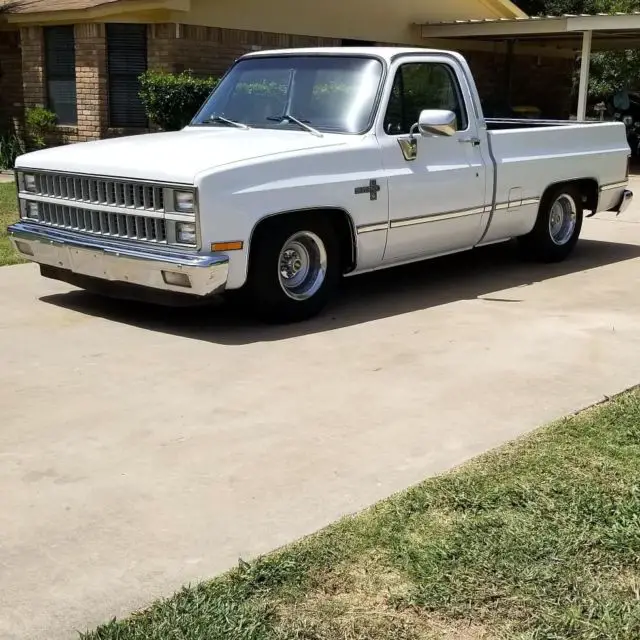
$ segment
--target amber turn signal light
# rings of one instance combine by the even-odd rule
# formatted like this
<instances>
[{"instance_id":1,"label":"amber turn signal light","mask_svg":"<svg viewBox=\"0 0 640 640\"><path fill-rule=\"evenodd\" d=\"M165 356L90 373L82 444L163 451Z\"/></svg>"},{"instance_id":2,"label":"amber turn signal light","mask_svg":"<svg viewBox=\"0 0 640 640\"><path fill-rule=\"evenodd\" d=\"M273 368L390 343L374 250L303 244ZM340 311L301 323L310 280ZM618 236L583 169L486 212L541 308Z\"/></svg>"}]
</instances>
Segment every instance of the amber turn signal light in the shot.
<instances>
[{"instance_id":1,"label":"amber turn signal light","mask_svg":"<svg viewBox=\"0 0 640 640\"><path fill-rule=\"evenodd\" d=\"M229 251L242 250L243 246L243 241L234 241L232 242L219 242L211 244L211 250L215 252Z\"/></svg>"}]
</instances>

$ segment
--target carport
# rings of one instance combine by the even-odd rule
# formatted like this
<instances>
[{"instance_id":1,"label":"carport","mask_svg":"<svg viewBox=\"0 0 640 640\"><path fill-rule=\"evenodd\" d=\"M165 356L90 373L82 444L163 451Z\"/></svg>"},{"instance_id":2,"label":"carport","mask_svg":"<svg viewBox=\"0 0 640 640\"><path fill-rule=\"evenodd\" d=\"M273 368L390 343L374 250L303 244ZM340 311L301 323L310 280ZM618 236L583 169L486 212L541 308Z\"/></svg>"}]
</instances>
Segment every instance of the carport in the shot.
<instances>
[{"instance_id":1,"label":"carport","mask_svg":"<svg viewBox=\"0 0 640 640\"><path fill-rule=\"evenodd\" d=\"M505 44L508 56L512 57L514 53L527 51L550 56L564 57L580 55L581 59L577 120L586 120L591 52L634 49L640 47L640 12L629 14L601 15L565 15L557 17L531 17L525 18L472 20L419 24L423 40L435 41L442 39L454 42L464 41L466 46L480 46Z\"/></svg>"}]
</instances>

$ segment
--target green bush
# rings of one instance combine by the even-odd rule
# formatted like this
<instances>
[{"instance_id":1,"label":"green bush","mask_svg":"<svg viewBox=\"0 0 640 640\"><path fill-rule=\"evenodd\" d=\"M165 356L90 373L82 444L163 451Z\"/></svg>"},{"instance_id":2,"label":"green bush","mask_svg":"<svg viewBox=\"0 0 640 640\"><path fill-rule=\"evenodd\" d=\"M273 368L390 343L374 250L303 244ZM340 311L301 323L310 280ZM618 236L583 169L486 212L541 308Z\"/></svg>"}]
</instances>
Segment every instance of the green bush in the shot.
<instances>
[{"instance_id":1,"label":"green bush","mask_svg":"<svg viewBox=\"0 0 640 640\"><path fill-rule=\"evenodd\" d=\"M20 155L25 152L23 141L15 133L7 132L0 134L0 170L9 170L14 168L16 158Z\"/></svg>"},{"instance_id":2,"label":"green bush","mask_svg":"<svg viewBox=\"0 0 640 640\"><path fill-rule=\"evenodd\" d=\"M179 130L188 124L216 85L219 80L214 78L198 78L188 71L177 74L153 71L147 71L140 77L141 87L140 96L148 118L153 124L164 130Z\"/></svg>"},{"instance_id":3,"label":"green bush","mask_svg":"<svg viewBox=\"0 0 640 640\"><path fill-rule=\"evenodd\" d=\"M37 106L27 109L25 113L25 124L26 136L29 146L34 149L41 149L47 146L48 139L56 132L57 118L56 114L46 108Z\"/></svg>"}]
</instances>

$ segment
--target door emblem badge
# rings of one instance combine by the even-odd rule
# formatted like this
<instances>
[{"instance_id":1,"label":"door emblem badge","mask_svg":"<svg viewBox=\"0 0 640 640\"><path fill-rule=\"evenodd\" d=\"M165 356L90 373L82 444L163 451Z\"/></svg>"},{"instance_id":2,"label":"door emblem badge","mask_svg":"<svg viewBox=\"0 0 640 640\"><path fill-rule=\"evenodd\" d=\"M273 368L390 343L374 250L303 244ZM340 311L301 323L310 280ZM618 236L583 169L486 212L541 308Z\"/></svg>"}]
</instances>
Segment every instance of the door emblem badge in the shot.
<instances>
[{"instance_id":1,"label":"door emblem badge","mask_svg":"<svg viewBox=\"0 0 640 640\"><path fill-rule=\"evenodd\" d=\"M378 193L381 189L380 185L379 185L375 179L369 180L369 185L365 187L357 187L354 192L356 195L365 194L369 194L371 201L375 201L378 197Z\"/></svg>"}]
</instances>

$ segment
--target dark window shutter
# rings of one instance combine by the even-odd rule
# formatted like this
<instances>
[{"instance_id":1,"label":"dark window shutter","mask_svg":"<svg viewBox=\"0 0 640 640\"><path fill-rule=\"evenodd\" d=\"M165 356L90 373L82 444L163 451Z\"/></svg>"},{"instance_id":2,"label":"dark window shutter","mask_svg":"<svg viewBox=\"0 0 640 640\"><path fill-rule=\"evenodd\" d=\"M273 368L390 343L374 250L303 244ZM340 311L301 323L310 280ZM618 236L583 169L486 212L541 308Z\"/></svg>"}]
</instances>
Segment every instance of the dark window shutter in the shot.
<instances>
[{"instance_id":1,"label":"dark window shutter","mask_svg":"<svg viewBox=\"0 0 640 640\"><path fill-rule=\"evenodd\" d=\"M57 26L44 28L45 50L45 63L48 106L58 117L58 124L77 124L75 45L74 30L73 26Z\"/></svg>"},{"instance_id":2,"label":"dark window shutter","mask_svg":"<svg viewBox=\"0 0 640 640\"><path fill-rule=\"evenodd\" d=\"M138 127L143 128L147 126L147 118L139 95L140 87L139 76L147 70L147 47L146 26L134 24L106 24L108 57L109 105L110 127Z\"/></svg>"}]
</instances>

